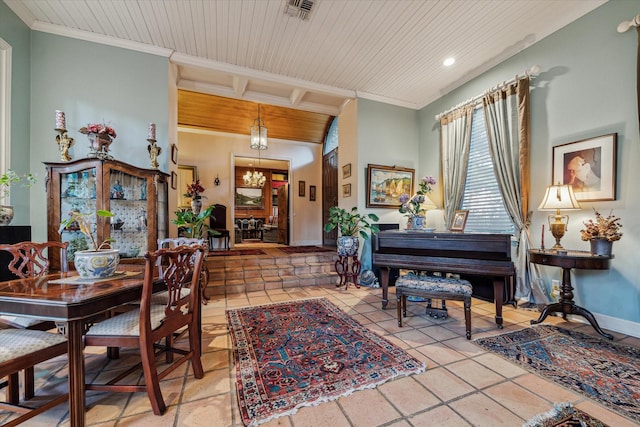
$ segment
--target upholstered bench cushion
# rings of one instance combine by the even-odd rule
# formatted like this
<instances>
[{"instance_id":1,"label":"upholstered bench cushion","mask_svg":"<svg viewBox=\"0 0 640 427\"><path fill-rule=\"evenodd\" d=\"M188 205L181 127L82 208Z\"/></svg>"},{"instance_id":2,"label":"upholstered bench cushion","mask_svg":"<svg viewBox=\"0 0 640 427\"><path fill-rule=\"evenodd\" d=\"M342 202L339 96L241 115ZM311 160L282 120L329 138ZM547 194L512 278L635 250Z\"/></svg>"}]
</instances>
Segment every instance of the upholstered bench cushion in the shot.
<instances>
[{"instance_id":1,"label":"upholstered bench cushion","mask_svg":"<svg viewBox=\"0 0 640 427\"><path fill-rule=\"evenodd\" d=\"M140 321L140 309L135 309L125 313L117 315L113 317L95 324L90 328L86 335L90 336L92 335L96 336L115 335L139 336L140 332L139 319ZM151 305L151 328L155 329L160 326L165 317L165 307L161 305Z\"/></svg>"},{"instance_id":2,"label":"upholstered bench cushion","mask_svg":"<svg viewBox=\"0 0 640 427\"><path fill-rule=\"evenodd\" d=\"M399 277L396 281L396 289L403 288L409 291L412 289L428 291L444 295L471 296L472 292L472 285L467 280L434 276L420 276L413 274L407 274Z\"/></svg>"},{"instance_id":3,"label":"upholstered bench cushion","mask_svg":"<svg viewBox=\"0 0 640 427\"><path fill-rule=\"evenodd\" d=\"M43 350L54 345L66 342L64 335L35 330L13 329L2 329L0 332L0 362L4 362L13 359Z\"/></svg>"},{"instance_id":4,"label":"upholstered bench cushion","mask_svg":"<svg viewBox=\"0 0 640 427\"><path fill-rule=\"evenodd\" d=\"M40 319L18 316L2 315L0 318L6 324L15 328L19 328L26 329L43 322L44 321Z\"/></svg>"}]
</instances>

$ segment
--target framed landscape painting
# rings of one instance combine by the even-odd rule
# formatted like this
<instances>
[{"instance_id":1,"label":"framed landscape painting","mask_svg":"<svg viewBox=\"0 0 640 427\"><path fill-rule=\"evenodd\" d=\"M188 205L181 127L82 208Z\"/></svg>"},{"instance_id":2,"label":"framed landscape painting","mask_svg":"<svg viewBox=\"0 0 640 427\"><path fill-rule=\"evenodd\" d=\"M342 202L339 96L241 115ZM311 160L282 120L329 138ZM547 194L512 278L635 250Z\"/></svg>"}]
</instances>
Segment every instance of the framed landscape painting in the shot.
<instances>
[{"instance_id":1,"label":"framed landscape painting","mask_svg":"<svg viewBox=\"0 0 640 427\"><path fill-rule=\"evenodd\" d=\"M264 205L263 188L245 187L236 187L235 194L235 207L241 209L263 209Z\"/></svg>"},{"instance_id":2,"label":"framed landscape painting","mask_svg":"<svg viewBox=\"0 0 640 427\"><path fill-rule=\"evenodd\" d=\"M569 143L553 147L553 169L552 184L572 185L577 201L606 201L615 200L616 166L616 147L617 133L605 135Z\"/></svg>"},{"instance_id":3,"label":"framed landscape painting","mask_svg":"<svg viewBox=\"0 0 640 427\"><path fill-rule=\"evenodd\" d=\"M400 204L398 200L401 194L405 193L411 196L413 192L414 175L415 173L414 169L368 164L368 171L366 207L399 208Z\"/></svg>"}]
</instances>

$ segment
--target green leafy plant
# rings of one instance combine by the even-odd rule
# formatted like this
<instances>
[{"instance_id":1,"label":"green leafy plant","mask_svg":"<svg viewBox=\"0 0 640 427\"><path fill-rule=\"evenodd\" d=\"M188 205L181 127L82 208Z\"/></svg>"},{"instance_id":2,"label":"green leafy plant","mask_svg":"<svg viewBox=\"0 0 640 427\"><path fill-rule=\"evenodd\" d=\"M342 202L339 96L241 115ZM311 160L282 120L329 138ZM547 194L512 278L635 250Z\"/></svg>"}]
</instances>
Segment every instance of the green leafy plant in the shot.
<instances>
[{"instance_id":1,"label":"green leafy plant","mask_svg":"<svg viewBox=\"0 0 640 427\"><path fill-rule=\"evenodd\" d=\"M379 231L379 227L373 223L379 220L378 216L372 213L366 215L357 213L357 207L353 207L350 211L334 206L329 209L329 222L324 227L325 232L329 232L337 228L341 236L355 236L359 235L365 239L369 239L369 233L374 233Z\"/></svg>"},{"instance_id":2,"label":"green leafy plant","mask_svg":"<svg viewBox=\"0 0 640 427\"><path fill-rule=\"evenodd\" d=\"M30 173L23 175L19 175L13 170L9 169L5 174L0 175L0 198L4 198L10 195L10 187L23 181L25 187L30 187L37 182L37 177Z\"/></svg>"},{"instance_id":3,"label":"green leafy plant","mask_svg":"<svg viewBox=\"0 0 640 427\"><path fill-rule=\"evenodd\" d=\"M109 237L98 245L97 240L92 231L92 224L89 219L94 215L101 217L112 217L115 215L111 212L106 210L97 210L94 214L93 212L87 213L82 213L78 211L73 211L69 212L69 218L61 222L58 232L61 233L66 229L77 229L86 237L89 242L89 250L93 251L97 251L107 246L111 248L111 243L116 241Z\"/></svg>"},{"instance_id":4,"label":"green leafy plant","mask_svg":"<svg viewBox=\"0 0 640 427\"><path fill-rule=\"evenodd\" d=\"M220 234L212 230L211 230L208 223L215 205L211 205L196 215L191 210L177 211L175 212L176 218L171 222L182 229L184 237L201 239L211 235Z\"/></svg>"}]
</instances>

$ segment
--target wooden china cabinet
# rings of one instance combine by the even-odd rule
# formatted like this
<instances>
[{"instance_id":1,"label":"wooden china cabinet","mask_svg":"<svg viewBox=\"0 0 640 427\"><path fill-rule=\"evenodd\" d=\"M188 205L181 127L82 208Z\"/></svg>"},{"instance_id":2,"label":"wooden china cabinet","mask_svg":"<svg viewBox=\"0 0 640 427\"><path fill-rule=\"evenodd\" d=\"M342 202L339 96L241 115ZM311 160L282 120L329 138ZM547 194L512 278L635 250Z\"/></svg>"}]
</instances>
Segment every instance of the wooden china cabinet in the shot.
<instances>
[{"instance_id":1,"label":"wooden china cabinet","mask_svg":"<svg viewBox=\"0 0 640 427\"><path fill-rule=\"evenodd\" d=\"M73 225L59 233L60 222L68 217L68 213L75 210L85 213L90 213L101 209L111 211L115 216L111 218L93 216L95 235L99 243L110 237L115 240L111 245L119 250L122 263L137 263L147 250L156 250L157 238L168 238L168 175L157 170L139 168L120 161L89 158L63 163L45 163L47 173L46 180L48 213L47 218L47 240L69 241L68 257L71 262L77 250L88 249L88 244L84 235ZM59 260L55 254L52 261L54 269L59 267Z\"/></svg>"}]
</instances>

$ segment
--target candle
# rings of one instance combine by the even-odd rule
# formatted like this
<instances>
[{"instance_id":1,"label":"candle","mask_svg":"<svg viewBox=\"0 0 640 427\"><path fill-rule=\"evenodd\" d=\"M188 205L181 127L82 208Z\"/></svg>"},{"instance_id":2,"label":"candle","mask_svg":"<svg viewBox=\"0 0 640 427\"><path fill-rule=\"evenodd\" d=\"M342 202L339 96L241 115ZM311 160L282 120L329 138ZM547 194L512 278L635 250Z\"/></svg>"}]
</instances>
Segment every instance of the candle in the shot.
<instances>
[{"instance_id":1,"label":"candle","mask_svg":"<svg viewBox=\"0 0 640 427\"><path fill-rule=\"evenodd\" d=\"M543 223L542 227L541 242L541 248L544 249L544 232L545 226Z\"/></svg>"},{"instance_id":2,"label":"candle","mask_svg":"<svg viewBox=\"0 0 640 427\"><path fill-rule=\"evenodd\" d=\"M65 114L63 111L57 110L55 112L55 128L57 129L66 130L66 127Z\"/></svg>"},{"instance_id":3,"label":"candle","mask_svg":"<svg viewBox=\"0 0 640 427\"><path fill-rule=\"evenodd\" d=\"M151 123L149 124L148 133L148 139L153 140L157 139L156 138L156 125L155 123Z\"/></svg>"}]
</instances>

